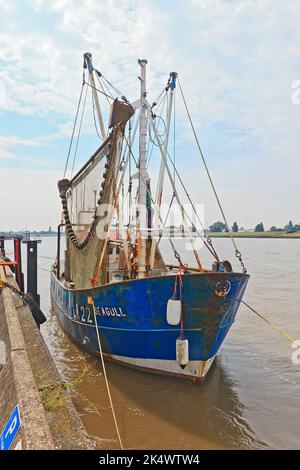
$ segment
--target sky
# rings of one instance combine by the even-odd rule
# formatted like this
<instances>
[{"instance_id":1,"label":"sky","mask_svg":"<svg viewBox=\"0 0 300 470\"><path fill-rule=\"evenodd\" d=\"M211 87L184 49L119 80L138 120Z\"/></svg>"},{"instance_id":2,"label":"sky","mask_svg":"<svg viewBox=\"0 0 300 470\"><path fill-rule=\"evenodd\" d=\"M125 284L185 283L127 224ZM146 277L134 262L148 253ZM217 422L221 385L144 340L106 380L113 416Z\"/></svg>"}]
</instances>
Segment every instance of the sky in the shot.
<instances>
[{"instance_id":1,"label":"sky","mask_svg":"<svg viewBox=\"0 0 300 470\"><path fill-rule=\"evenodd\" d=\"M283 226L290 220L297 224L300 220L300 28L300 0L171 0L52 0L0 0L0 230L46 229L59 223L61 211L56 182L62 178L82 79L82 53L92 52L95 66L132 100L138 98L139 90L137 59L148 58L149 101L154 100L165 84L170 72L174 70L178 73L206 159L230 224L237 221L240 226L251 227L262 221L267 228L272 225ZM206 226L221 218L206 179L182 105L177 97L177 162L185 182L197 204L204 204ZM86 123L83 127L79 150L78 164L88 158L100 144L92 125Z\"/></svg>"}]
</instances>

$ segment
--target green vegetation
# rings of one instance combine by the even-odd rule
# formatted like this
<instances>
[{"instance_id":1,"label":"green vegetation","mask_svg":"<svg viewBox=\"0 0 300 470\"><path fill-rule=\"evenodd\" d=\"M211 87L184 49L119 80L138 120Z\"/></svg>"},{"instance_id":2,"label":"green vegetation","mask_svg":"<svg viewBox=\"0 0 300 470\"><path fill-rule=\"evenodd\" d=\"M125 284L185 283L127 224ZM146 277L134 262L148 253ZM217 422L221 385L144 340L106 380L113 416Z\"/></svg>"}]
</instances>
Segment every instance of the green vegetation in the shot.
<instances>
[{"instance_id":1,"label":"green vegetation","mask_svg":"<svg viewBox=\"0 0 300 470\"><path fill-rule=\"evenodd\" d=\"M211 232L225 232L229 231L227 229L227 225L220 221L218 221L209 227L209 228Z\"/></svg>"},{"instance_id":2,"label":"green vegetation","mask_svg":"<svg viewBox=\"0 0 300 470\"><path fill-rule=\"evenodd\" d=\"M288 233L295 233L300 231L300 223L298 224L293 225L292 221L288 221L290 222L285 226L283 230L284 230Z\"/></svg>"},{"instance_id":3,"label":"green vegetation","mask_svg":"<svg viewBox=\"0 0 300 470\"><path fill-rule=\"evenodd\" d=\"M234 222L232 228L232 232L236 232L234 233L238 232L238 226L237 222Z\"/></svg>"},{"instance_id":4,"label":"green vegetation","mask_svg":"<svg viewBox=\"0 0 300 470\"><path fill-rule=\"evenodd\" d=\"M264 228L262 221L261 223L257 224L255 228L255 232L263 232L265 231Z\"/></svg>"},{"instance_id":5,"label":"green vegetation","mask_svg":"<svg viewBox=\"0 0 300 470\"><path fill-rule=\"evenodd\" d=\"M300 232L288 233L286 231L280 230L282 231L273 232L269 231L259 232L250 231L236 232L208 232L209 237L221 238L225 238L230 236L230 235L234 237L235 238L300 238Z\"/></svg>"},{"instance_id":6,"label":"green vegetation","mask_svg":"<svg viewBox=\"0 0 300 470\"><path fill-rule=\"evenodd\" d=\"M71 380L63 379L57 383L45 385L45 382L47 375L46 373L42 375L34 373L34 377L38 386L40 398L45 411L50 412L65 405L65 401L66 393L70 393L71 397L79 399L84 405L89 413L95 413L102 417L100 412L94 403L92 403L89 399L79 392L78 387L83 383L84 379L88 378L90 373L90 368L96 363L93 363L88 366L83 367L81 372L78 376Z\"/></svg>"},{"instance_id":7,"label":"green vegetation","mask_svg":"<svg viewBox=\"0 0 300 470\"><path fill-rule=\"evenodd\" d=\"M63 393L64 388L62 384L63 383L60 383L56 385L51 387L46 387L42 388L39 392L40 398L44 408L46 411L50 411L58 407L60 407L64 405L64 397L62 391Z\"/></svg>"},{"instance_id":8,"label":"green vegetation","mask_svg":"<svg viewBox=\"0 0 300 470\"><path fill-rule=\"evenodd\" d=\"M300 238L300 222L294 225L291 219L283 228L279 228L275 226L271 226L269 230L265 230L263 222L257 224L254 230L252 229L245 230L243 227L239 228L237 222L233 222L232 231L228 232L225 224L219 221L216 222L209 227L209 235L213 237L227 237L231 235L236 238Z\"/></svg>"}]
</instances>

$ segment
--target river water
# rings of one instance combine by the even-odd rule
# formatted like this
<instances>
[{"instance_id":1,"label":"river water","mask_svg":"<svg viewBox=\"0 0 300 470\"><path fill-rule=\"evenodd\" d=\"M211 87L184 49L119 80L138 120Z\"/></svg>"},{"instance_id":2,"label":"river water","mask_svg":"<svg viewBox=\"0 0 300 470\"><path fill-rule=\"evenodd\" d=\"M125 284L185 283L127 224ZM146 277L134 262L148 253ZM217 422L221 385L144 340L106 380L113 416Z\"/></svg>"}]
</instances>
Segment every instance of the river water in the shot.
<instances>
[{"instance_id":1,"label":"river water","mask_svg":"<svg viewBox=\"0 0 300 470\"><path fill-rule=\"evenodd\" d=\"M217 449L300 448L300 350L293 349L290 343L242 305L235 323L231 329L207 378L206 382L200 385L132 370L123 366L107 363L107 372L120 431L125 448L140 449ZM63 333L50 306L49 285L49 270L56 251L56 238L43 238L39 250L39 290L41 297L41 304L48 320L41 329L50 350L60 371L68 380L76 382L74 396L75 405L89 434L98 436L104 449L118 449L118 444L100 362L78 349ZM237 241L251 276L244 299L297 340L300 338L300 240L284 239L242 239ZM227 239L214 239L214 244L223 259L233 259L231 241ZM182 240L176 242L184 261L194 265L191 251L186 250L186 242ZM166 241L162 241L167 253L166 259L173 263L174 259ZM212 263L203 248L200 253L207 266Z\"/></svg>"}]
</instances>

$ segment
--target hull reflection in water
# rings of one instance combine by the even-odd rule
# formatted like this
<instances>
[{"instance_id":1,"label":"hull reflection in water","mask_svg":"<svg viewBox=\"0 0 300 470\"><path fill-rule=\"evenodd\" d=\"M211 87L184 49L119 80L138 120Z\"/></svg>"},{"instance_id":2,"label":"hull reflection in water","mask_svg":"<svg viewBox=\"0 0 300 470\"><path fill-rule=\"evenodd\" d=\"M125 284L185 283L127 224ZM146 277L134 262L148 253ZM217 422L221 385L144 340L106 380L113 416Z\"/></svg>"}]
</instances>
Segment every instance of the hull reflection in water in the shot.
<instances>
[{"instance_id":1,"label":"hull reflection in water","mask_svg":"<svg viewBox=\"0 0 300 470\"><path fill-rule=\"evenodd\" d=\"M200 381L205 377L225 337L234 321L238 308L249 278L247 274L228 272L206 272L208 273L186 274L182 276L182 325L170 325L167 321L167 304L174 290L174 275L124 281L89 289L76 290L65 288L53 272L51 283L51 293L52 305L62 326L71 339L90 353L99 355L99 348L96 331L93 307L88 303L91 296L94 300L96 319L103 352L105 357L128 366L152 372ZM185 367L180 365L176 356L176 341L184 336L188 343L188 361Z\"/></svg>"}]
</instances>

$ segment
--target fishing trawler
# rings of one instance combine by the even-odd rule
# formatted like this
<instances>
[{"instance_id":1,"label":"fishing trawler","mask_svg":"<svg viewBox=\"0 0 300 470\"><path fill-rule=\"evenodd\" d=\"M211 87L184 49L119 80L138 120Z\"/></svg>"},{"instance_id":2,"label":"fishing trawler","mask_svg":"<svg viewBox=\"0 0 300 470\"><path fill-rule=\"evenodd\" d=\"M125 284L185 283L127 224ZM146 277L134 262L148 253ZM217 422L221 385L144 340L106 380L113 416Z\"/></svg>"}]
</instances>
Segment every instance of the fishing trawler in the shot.
<instances>
[{"instance_id":1,"label":"fishing trawler","mask_svg":"<svg viewBox=\"0 0 300 470\"><path fill-rule=\"evenodd\" d=\"M139 60L140 72L140 98L131 102L93 65L91 53L84 53L83 81L64 176L58 185L63 211L62 223L58 226L58 243L57 258L51 272L51 295L52 305L64 330L73 341L88 352L125 365L147 371L200 381L205 377L218 351L234 320L249 278L240 254L233 239L235 254L241 265L241 272L234 272L230 262L219 257L206 231L169 150L171 135L173 139L172 146L175 153L175 93L179 90L207 173L222 213L224 215L197 137L177 73L170 73L157 99L150 105L146 87L146 60ZM101 142L99 147L73 176L73 172L88 91L91 95L94 126ZM166 229L169 214L174 205L178 207L184 231L185 241L190 243L196 266L188 266L174 239ZM204 268L199 255L196 236L204 246L212 256L212 269ZM166 263L162 248L162 239L169 244L174 257L173 265ZM162 206L167 180L171 189L167 215L163 216ZM75 148L71 176L66 178L72 144ZM61 230L65 230L66 248L62 268L61 243ZM153 148L161 161L153 159L155 177L150 177L150 162ZM183 197L188 201L193 217L187 212ZM78 134L74 145L76 129Z\"/></svg>"}]
</instances>

